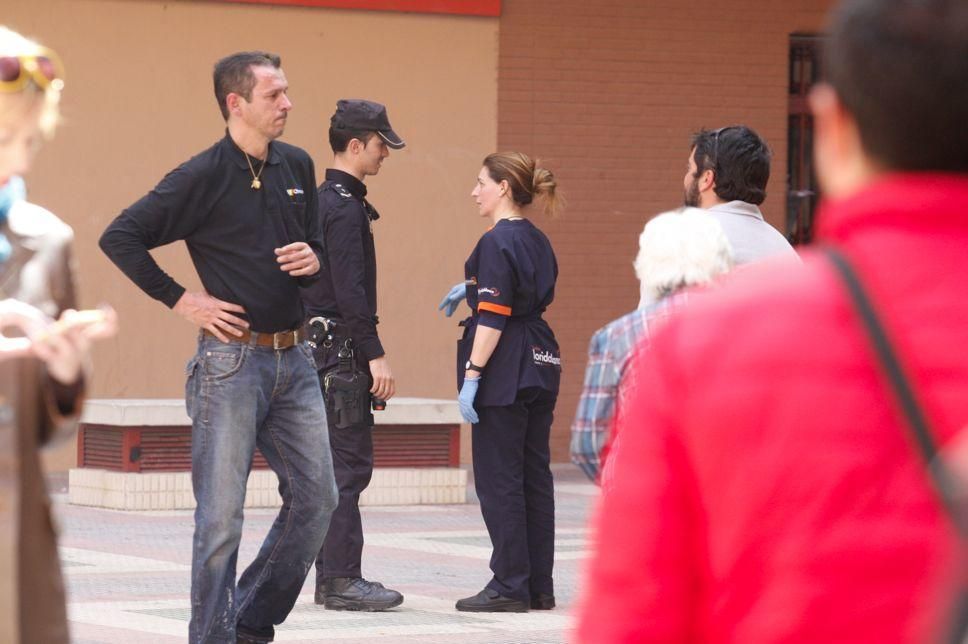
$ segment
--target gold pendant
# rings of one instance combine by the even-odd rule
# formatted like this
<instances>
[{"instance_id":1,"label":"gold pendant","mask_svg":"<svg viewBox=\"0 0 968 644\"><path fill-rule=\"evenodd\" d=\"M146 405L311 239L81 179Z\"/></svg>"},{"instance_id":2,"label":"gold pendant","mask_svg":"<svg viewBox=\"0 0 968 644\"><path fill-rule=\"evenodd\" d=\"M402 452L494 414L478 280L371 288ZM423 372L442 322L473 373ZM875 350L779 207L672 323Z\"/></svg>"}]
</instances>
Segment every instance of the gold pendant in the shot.
<instances>
[{"instance_id":1,"label":"gold pendant","mask_svg":"<svg viewBox=\"0 0 968 644\"><path fill-rule=\"evenodd\" d=\"M259 178L254 178L251 184L251 188L255 190L259 190L261 187L261 182Z\"/></svg>"}]
</instances>

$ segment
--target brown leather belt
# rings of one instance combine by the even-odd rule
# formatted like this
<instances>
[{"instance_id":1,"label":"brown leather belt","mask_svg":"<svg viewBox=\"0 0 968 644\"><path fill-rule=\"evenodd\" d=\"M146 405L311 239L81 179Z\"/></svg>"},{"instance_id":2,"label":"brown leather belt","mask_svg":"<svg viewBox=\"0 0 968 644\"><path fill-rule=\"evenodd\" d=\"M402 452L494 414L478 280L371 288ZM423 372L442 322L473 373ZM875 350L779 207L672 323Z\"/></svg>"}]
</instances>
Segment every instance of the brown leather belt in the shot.
<instances>
[{"instance_id":1,"label":"brown leather belt","mask_svg":"<svg viewBox=\"0 0 968 644\"><path fill-rule=\"evenodd\" d=\"M278 350L291 348L307 337L304 329L300 328L274 333L262 333L244 330L241 336L236 336L225 331L222 333L232 342L268 347ZM208 336L218 338L212 332L207 329L203 329L203 333Z\"/></svg>"}]
</instances>

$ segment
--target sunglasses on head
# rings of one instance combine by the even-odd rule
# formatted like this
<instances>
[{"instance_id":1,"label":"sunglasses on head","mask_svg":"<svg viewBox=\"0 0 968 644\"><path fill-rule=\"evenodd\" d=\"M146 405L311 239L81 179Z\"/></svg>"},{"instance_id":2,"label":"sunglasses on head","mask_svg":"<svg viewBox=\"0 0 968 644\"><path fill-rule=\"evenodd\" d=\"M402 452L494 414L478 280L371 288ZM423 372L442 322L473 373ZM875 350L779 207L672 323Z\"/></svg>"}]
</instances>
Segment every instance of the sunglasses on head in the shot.
<instances>
[{"instance_id":1,"label":"sunglasses on head","mask_svg":"<svg viewBox=\"0 0 968 644\"><path fill-rule=\"evenodd\" d=\"M6 56L0 56L0 92L17 92L23 90L29 82L35 83L39 88L44 89L51 87L58 90L63 88L63 73L61 64L55 53L45 49L42 53L34 55Z\"/></svg>"},{"instance_id":2,"label":"sunglasses on head","mask_svg":"<svg viewBox=\"0 0 968 644\"><path fill-rule=\"evenodd\" d=\"M714 168L718 165L718 152L720 135L725 131L733 128L735 126L727 126L718 129L712 132L713 142L713 148L711 156L711 161Z\"/></svg>"}]
</instances>

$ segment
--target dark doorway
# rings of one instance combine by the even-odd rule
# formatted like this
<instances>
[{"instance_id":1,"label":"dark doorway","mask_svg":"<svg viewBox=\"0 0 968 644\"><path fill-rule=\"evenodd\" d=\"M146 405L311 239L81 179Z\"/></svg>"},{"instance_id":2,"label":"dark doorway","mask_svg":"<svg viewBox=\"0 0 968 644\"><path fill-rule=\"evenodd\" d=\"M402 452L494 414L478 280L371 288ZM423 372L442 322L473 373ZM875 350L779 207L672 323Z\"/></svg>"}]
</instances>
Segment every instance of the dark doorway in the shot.
<instances>
[{"instance_id":1,"label":"dark doorway","mask_svg":"<svg viewBox=\"0 0 968 644\"><path fill-rule=\"evenodd\" d=\"M808 90L821 78L821 36L794 34L790 38L789 69L788 152L788 177L786 235L793 245L806 244L812 241L815 209L819 198L819 193L813 168L813 121L807 102Z\"/></svg>"}]
</instances>

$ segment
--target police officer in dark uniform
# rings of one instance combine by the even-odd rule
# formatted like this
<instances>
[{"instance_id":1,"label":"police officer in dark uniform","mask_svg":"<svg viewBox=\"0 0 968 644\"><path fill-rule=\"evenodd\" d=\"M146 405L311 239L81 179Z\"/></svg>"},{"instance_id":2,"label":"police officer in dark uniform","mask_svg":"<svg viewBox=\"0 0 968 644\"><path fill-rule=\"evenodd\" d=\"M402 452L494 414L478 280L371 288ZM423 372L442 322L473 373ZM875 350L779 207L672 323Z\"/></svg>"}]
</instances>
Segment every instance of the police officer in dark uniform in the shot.
<instances>
[{"instance_id":1,"label":"police officer in dark uniform","mask_svg":"<svg viewBox=\"0 0 968 644\"><path fill-rule=\"evenodd\" d=\"M376 262L372 224L380 215L366 199L365 177L377 174L390 149L402 149L406 143L391 129L385 106L367 100L339 100L330 125L329 138L334 154L334 166L326 170L325 180L319 188L319 212L325 240L321 278L303 291L316 363L327 408L329 435L339 500L317 560L315 602L336 610L382 611L400 605L404 599L400 593L361 577L363 537L358 498L370 481L373 469L372 408L380 408L394 393L394 381L377 331Z\"/></svg>"},{"instance_id":2,"label":"police officer in dark uniform","mask_svg":"<svg viewBox=\"0 0 968 644\"><path fill-rule=\"evenodd\" d=\"M552 174L521 153L490 154L485 160L473 194L482 216L489 218L494 225L483 235L465 264L465 282L453 287L440 305L451 313L465 296L473 315L462 322L464 336L458 345L458 400L463 418L472 424L472 450L475 485L493 548L490 566L494 577L479 594L457 601L457 610L481 612L525 612L531 609L552 609L555 605L552 576L554 552L554 499L550 460L549 437L560 380L560 355L555 336L542 315L553 299L558 270L555 255L547 237L524 216L524 208L537 197L552 214L557 207L556 183Z\"/></svg>"}]
</instances>

